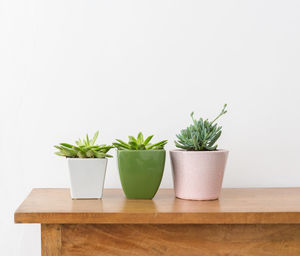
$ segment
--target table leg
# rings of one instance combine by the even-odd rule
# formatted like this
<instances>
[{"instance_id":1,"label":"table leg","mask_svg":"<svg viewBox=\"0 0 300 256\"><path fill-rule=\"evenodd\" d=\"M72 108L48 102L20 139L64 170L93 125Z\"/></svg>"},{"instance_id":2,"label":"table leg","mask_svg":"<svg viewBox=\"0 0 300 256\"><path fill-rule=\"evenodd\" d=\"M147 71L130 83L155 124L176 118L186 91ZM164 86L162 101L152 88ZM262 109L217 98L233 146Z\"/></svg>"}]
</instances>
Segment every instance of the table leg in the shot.
<instances>
[{"instance_id":1,"label":"table leg","mask_svg":"<svg viewBox=\"0 0 300 256\"><path fill-rule=\"evenodd\" d=\"M55 224L42 224L41 227L41 242L42 256L61 256L61 249L62 245L61 238L61 225Z\"/></svg>"}]
</instances>

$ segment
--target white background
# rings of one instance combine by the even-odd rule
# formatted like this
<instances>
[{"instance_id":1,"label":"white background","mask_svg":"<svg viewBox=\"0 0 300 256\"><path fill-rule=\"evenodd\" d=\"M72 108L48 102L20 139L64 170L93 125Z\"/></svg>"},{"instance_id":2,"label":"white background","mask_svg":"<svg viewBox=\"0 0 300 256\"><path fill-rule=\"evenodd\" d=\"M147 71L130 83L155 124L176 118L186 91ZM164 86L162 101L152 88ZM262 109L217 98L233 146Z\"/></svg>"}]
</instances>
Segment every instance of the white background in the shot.
<instances>
[{"instance_id":1,"label":"white background","mask_svg":"<svg viewBox=\"0 0 300 256\"><path fill-rule=\"evenodd\" d=\"M146 135L155 134L154 140L169 139L166 149L174 148L175 134L190 123L189 113L195 110L195 115L212 118L220 111L224 103L228 103L228 113L220 121L223 127L223 135L219 142L220 147L230 149L230 155L223 186L228 187L257 187L300 186L300 159L299 155L300 107L300 2L283 0L215 1L181 0L134 0L67 0L0 0L0 171L0 241L1 255L18 256L40 256L40 231L38 225L13 225L13 212L33 187L65 187L69 185L65 160L54 155L53 145L60 142L71 142L88 132L92 134L99 128L101 143L110 143L116 138L126 139L127 135L135 135L142 130ZM115 158L108 163L106 187L120 187ZM170 163L168 157L161 187L172 187Z\"/></svg>"}]
</instances>

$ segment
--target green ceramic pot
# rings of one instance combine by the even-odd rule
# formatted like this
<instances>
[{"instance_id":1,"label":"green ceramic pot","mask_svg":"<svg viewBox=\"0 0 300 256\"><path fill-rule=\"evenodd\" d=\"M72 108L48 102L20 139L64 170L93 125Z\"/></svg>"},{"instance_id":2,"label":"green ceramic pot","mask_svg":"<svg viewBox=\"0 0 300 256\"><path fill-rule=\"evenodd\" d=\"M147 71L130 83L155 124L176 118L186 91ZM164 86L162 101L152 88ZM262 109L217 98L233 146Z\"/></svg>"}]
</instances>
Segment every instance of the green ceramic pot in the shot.
<instances>
[{"instance_id":1,"label":"green ceramic pot","mask_svg":"<svg viewBox=\"0 0 300 256\"><path fill-rule=\"evenodd\" d=\"M165 150L118 150L117 153L118 165L121 182L123 190L127 198L134 199L152 199L155 195L160 185L163 174L165 162Z\"/></svg>"}]
</instances>

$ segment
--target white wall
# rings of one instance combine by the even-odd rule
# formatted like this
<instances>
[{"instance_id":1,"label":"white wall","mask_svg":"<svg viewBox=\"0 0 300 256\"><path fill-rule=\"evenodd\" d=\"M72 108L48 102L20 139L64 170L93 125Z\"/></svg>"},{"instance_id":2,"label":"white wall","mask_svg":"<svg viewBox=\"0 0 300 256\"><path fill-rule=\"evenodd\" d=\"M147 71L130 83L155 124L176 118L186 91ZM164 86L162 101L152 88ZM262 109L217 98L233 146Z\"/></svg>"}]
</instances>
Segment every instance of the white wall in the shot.
<instances>
[{"instance_id":1,"label":"white wall","mask_svg":"<svg viewBox=\"0 0 300 256\"><path fill-rule=\"evenodd\" d=\"M111 0L107 1L85 0L54 0L50 1L32 0L0 0L0 164L0 225L0 241L1 255L20 256L31 256L40 255L39 225L13 225L13 212L33 187L68 187L68 179L65 160L54 155L53 145L62 141L70 142L88 132L92 133L99 129L102 143L110 143L116 138L125 139L127 135L136 135L141 129L146 135L155 134L155 139L169 139L168 149L174 148L175 133L190 123L189 113L194 110L196 115L211 118L218 113L224 103L228 103L229 113L221 119L224 133L219 145L231 151L224 182L224 187L300 186L300 159L299 155L300 105L300 2L296 0L203 1L191 0L148 0ZM109 162L105 187L120 187L116 159ZM168 157L162 187L172 187L171 172Z\"/></svg>"}]
</instances>

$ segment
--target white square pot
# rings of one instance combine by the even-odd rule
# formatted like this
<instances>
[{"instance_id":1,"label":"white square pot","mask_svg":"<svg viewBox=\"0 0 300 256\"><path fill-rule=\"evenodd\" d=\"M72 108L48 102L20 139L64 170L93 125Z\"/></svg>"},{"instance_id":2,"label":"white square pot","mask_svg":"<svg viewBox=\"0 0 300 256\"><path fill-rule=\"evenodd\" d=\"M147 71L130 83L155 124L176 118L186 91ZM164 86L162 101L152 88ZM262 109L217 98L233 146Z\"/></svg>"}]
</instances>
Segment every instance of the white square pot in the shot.
<instances>
[{"instance_id":1,"label":"white square pot","mask_svg":"<svg viewBox=\"0 0 300 256\"><path fill-rule=\"evenodd\" d=\"M107 158L88 158L84 159L80 158L68 158L68 163L69 171L71 186L71 195L73 199L97 199L102 198L102 194L103 190L106 171L107 163Z\"/></svg>"}]
</instances>

